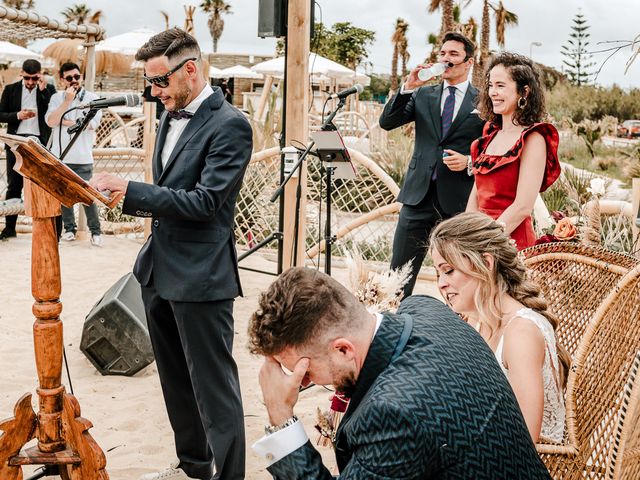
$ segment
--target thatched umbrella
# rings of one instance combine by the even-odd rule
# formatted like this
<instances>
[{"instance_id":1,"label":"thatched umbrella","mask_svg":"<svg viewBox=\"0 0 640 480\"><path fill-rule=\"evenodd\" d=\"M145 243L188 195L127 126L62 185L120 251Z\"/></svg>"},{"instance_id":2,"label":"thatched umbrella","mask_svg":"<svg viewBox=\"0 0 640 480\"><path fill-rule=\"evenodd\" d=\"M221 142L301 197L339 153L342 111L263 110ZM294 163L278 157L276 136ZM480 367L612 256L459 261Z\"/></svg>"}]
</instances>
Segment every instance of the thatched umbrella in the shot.
<instances>
[{"instance_id":1,"label":"thatched umbrella","mask_svg":"<svg viewBox=\"0 0 640 480\"><path fill-rule=\"evenodd\" d=\"M54 42L45 49L42 54L45 57L54 59L58 65L67 62L72 62L80 64L84 70L84 55L83 40L77 39L62 39ZM133 59L131 56L108 50L102 50L96 49L95 56L96 74L121 74L130 71Z\"/></svg>"}]
</instances>

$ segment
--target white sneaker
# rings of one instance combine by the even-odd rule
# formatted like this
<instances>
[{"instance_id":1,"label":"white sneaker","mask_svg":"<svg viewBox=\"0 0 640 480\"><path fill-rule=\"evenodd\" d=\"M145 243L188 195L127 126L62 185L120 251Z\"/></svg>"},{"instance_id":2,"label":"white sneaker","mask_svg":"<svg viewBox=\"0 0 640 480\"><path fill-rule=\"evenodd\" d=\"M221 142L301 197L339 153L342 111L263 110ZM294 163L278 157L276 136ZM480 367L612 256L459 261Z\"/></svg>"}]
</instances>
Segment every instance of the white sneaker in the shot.
<instances>
[{"instance_id":1,"label":"white sneaker","mask_svg":"<svg viewBox=\"0 0 640 480\"><path fill-rule=\"evenodd\" d=\"M178 468L179 462L177 461L171 464L169 468L159 472L147 474L142 475L138 480L191 480L191 478L186 475L183 470Z\"/></svg>"},{"instance_id":2,"label":"white sneaker","mask_svg":"<svg viewBox=\"0 0 640 480\"><path fill-rule=\"evenodd\" d=\"M91 236L91 244L94 246L101 247L103 246L103 242L102 237L100 234L96 234Z\"/></svg>"},{"instance_id":3,"label":"white sneaker","mask_svg":"<svg viewBox=\"0 0 640 480\"><path fill-rule=\"evenodd\" d=\"M61 239L64 241L73 241L76 239L76 235L74 232L70 231L66 231L61 235Z\"/></svg>"}]
</instances>

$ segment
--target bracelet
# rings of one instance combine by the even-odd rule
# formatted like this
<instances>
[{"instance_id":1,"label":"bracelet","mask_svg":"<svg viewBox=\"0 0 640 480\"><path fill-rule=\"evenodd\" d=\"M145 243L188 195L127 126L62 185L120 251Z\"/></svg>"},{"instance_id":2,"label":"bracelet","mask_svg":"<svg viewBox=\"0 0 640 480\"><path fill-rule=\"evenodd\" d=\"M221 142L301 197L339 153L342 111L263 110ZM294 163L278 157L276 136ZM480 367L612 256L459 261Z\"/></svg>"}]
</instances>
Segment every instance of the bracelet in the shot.
<instances>
[{"instance_id":1,"label":"bracelet","mask_svg":"<svg viewBox=\"0 0 640 480\"><path fill-rule=\"evenodd\" d=\"M265 434L268 435L275 433L278 431L282 430L292 425L297 422L298 422L298 416L294 415L281 424L276 426L270 425L266 425L264 429L265 429Z\"/></svg>"},{"instance_id":2,"label":"bracelet","mask_svg":"<svg viewBox=\"0 0 640 480\"><path fill-rule=\"evenodd\" d=\"M473 176L473 164L472 157L469 155L467 155L467 172L468 176Z\"/></svg>"}]
</instances>

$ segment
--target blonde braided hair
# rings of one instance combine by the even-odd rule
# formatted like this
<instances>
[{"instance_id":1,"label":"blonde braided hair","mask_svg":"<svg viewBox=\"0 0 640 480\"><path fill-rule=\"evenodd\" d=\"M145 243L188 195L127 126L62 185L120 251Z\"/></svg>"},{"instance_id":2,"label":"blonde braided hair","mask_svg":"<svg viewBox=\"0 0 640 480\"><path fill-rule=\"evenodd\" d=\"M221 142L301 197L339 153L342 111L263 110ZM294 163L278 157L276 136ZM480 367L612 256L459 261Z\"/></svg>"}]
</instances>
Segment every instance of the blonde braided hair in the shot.
<instances>
[{"instance_id":1,"label":"blonde braided hair","mask_svg":"<svg viewBox=\"0 0 640 480\"><path fill-rule=\"evenodd\" d=\"M542 297L539 286L527 277L526 268L509 236L505 232L503 226L484 213L469 212L458 215L437 225L431 233L429 251L436 249L446 262L456 269L478 280L480 285L474 293L474 305L479 314L479 322L488 328L490 338L501 328L504 314L501 299L504 293L522 304L547 318L555 331L558 325L558 320L548 309L548 302ZM570 355L562 346L556 343L560 367L561 386L565 385L570 363ZM492 266L485 260L487 254L494 258Z\"/></svg>"}]
</instances>

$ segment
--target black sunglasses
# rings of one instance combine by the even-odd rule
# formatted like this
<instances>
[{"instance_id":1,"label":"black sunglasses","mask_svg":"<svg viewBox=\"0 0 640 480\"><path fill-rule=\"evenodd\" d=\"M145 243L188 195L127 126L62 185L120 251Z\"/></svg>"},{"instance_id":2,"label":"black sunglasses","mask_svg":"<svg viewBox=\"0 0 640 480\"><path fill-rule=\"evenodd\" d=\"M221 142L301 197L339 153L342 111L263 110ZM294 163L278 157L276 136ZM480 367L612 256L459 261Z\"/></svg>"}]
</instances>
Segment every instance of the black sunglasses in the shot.
<instances>
[{"instance_id":1,"label":"black sunglasses","mask_svg":"<svg viewBox=\"0 0 640 480\"><path fill-rule=\"evenodd\" d=\"M83 77L79 74L74 74L76 75L68 75L63 78L68 82L72 82L74 80L78 81L79 80Z\"/></svg>"},{"instance_id":2,"label":"black sunglasses","mask_svg":"<svg viewBox=\"0 0 640 480\"><path fill-rule=\"evenodd\" d=\"M28 75L24 75L21 77L25 80L30 81L36 81L40 79L40 76L38 75L31 75L33 76Z\"/></svg>"},{"instance_id":3,"label":"black sunglasses","mask_svg":"<svg viewBox=\"0 0 640 480\"><path fill-rule=\"evenodd\" d=\"M188 61L197 61L197 58L187 58L166 73L167 74L151 77L143 76L146 81L161 88L165 88L169 86L169 77L174 73L184 66Z\"/></svg>"}]
</instances>

